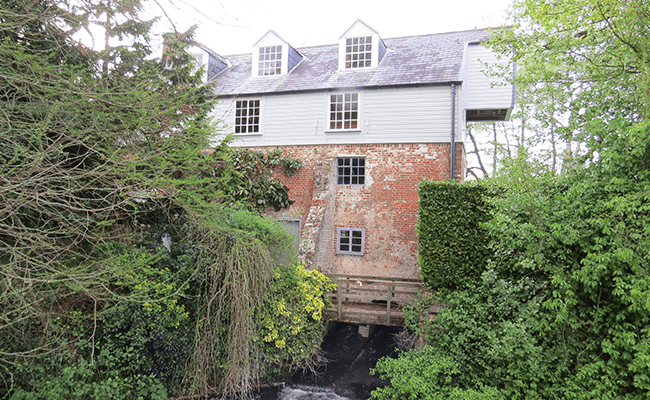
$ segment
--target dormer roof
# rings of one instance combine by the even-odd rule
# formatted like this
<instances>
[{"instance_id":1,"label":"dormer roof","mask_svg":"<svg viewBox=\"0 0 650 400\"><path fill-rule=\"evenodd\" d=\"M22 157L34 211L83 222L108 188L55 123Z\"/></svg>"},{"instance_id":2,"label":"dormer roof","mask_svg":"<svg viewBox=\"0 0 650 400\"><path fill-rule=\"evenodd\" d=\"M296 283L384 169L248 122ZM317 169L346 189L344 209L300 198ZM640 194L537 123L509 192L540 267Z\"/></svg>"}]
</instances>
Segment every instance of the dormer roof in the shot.
<instances>
[{"instance_id":1,"label":"dormer roof","mask_svg":"<svg viewBox=\"0 0 650 400\"><path fill-rule=\"evenodd\" d=\"M269 30L265 35L253 45L252 60L251 77L274 77L286 75L297 65L302 61L303 56L285 40L273 30Z\"/></svg>"},{"instance_id":2,"label":"dormer roof","mask_svg":"<svg viewBox=\"0 0 650 400\"><path fill-rule=\"evenodd\" d=\"M229 61L202 43L195 40L191 41L192 47L189 51L199 64L205 68L205 72L204 81L211 81L218 75L232 65Z\"/></svg>"},{"instance_id":3,"label":"dormer roof","mask_svg":"<svg viewBox=\"0 0 650 400\"><path fill-rule=\"evenodd\" d=\"M339 40L343 38L348 36L355 28L362 27L366 29L371 33L375 34L379 37L379 33L361 20L362 19L357 19L339 38Z\"/></svg>"},{"instance_id":4,"label":"dormer roof","mask_svg":"<svg viewBox=\"0 0 650 400\"><path fill-rule=\"evenodd\" d=\"M350 70L376 68L383 58L387 51L387 46L376 31L359 19L357 19L344 33L339 39L339 70Z\"/></svg>"},{"instance_id":5,"label":"dormer roof","mask_svg":"<svg viewBox=\"0 0 650 400\"><path fill-rule=\"evenodd\" d=\"M299 53L303 56L302 62L288 74L269 79L251 75L252 54L227 57L233 66L220 74L216 87L216 93L221 96L227 96L326 90L341 88L362 88L425 85L459 82L463 80L461 71L468 44L488 41L490 36L488 29L474 30L387 39L383 40L390 50L376 67L367 69L343 70L339 69L339 44L299 48ZM366 25L358 20L351 28L359 24Z\"/></svg>"},{"instance_id":6,"label":"dormer roof","mask_svg":"<svg viewBox=\"0 0 650 400\"><path fill-rule=\"evenodd\" d=\"M268 37L272 37L271 41L273 38L282 42L287 45L289 43L281 37L274 30L270 29L253 45L253 47L264 46L264 42L270 38Z\"/></svg>"}]
</instances>

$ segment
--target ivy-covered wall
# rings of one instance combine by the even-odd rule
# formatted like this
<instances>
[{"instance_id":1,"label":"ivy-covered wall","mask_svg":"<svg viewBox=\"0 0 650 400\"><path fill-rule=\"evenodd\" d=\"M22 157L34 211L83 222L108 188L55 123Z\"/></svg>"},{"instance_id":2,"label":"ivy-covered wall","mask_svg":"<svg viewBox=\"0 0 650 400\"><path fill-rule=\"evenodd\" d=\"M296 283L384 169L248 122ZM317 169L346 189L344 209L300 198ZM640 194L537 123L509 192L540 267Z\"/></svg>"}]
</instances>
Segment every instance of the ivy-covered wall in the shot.
<instances>
[{"instance_id":1,"label":"ivy-covered wall","mask_svg":"<svg viewBox=\"0 0 650 400\"><path fill-rule=\"evenodd\" d=\"M477 278L484 270L489 253L488 248L489 239L486 230L479 225L489 219L489 206L486 201L487 189L473 182L421 180L419 187L419 196L420 200L417 226L420 273L425 284L431 289L459 287L464 282Z\"/></svg>"}]
</instances>

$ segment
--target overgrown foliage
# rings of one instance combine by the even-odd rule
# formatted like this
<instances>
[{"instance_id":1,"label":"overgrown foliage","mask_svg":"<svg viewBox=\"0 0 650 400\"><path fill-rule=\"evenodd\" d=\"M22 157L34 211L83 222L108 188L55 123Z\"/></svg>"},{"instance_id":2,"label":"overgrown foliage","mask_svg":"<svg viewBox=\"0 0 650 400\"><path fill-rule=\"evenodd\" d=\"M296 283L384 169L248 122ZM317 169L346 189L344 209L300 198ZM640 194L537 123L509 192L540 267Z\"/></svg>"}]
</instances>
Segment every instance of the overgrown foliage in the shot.
<instances>
[{"instance_id":1,"label":"overgrown foliage","mask_svg":"<svg viewBox=\"0 0 650 400\"><path fill-rule=\"evenodd\" d=\"M327 293L335 289L336 285L329 280L325 275L316 270L306 270L303 264L290 266L276 266L274 273L274 290L267 296L265 308L260 317L262 324L262 328L260 338L263 343L262 348L266 358L275 368L277 373L298 367L309 369L317 365L322 359L319 351L322 338L322 310L324 306L331 305Z\"/></svg>"},{"instance_id":2,"label":"overgrown foliage","mask_svg":"<svg viewBox=\"0 0 650 400\"><path fill-rule=\"evenodd\" d=\"M504 191L489 200L493 208L491 219L483 225L492 238L489 268L479 281L462 290L442 292L438 299L450 305L431 322L417 318L417 308L412 315L413 328L425 333L429 346L420 351L405 353L396 360L384 360L377 369L393 386L373 394L376 399L411 398L437 399L445 395L486 393L487 398L520 399L645 399L650 391L650 275L647 268L650 257L650 126L648 122L648 32L650 13L647 2L540 1L526 0L514 3L521 26L498 40L510 52L514 47L521 66L520 79L525 89L535 96L538 119L556 127L568 143L581 145L579 151L574 147L561 175L531 161L525 149L518 151L518 158L507 163L491 184L498 184ZM437 384L423 392L421 376L426 375Z\"/></svg>"},{"instance_id":3,"label":"overgrown foliage","mask_svg":"<svg viewBox=\"0 0 650 400\"><path fill-rule=\"evenodd\" d=\"M430 289L460 287L466 282L477 279L484 270L489 254L488 247L489 239L486 230L479 225L489 219L489 207L485 198L488 194L484 186L469 184L460 184L455 181L447 181L439 182L422 180L419 187L419 196L420 200L417 225L419 262L422 278Z\"/></svg>"},{"instance_id":4,"label":"overgrown foliage","mask_svg":"<svg viewBox=\"0 0 650 400\"><path fill-rule=\"evenodd\" d=\"M276 152L266 155L230 149L225 141L209 155L202 154L214 134L208 113L212 106L212 87L205 84L186 50L193 32L168 34L163 60L153 59L148 34L152 21L139 20L140 2L73 2L24 0L0 5L0 320L0 397L22 399L117 398L161 399L180 391L195 394L249 392L259 381L266 366L260 342L252 342L262 327L258 316L269 294L274 292L274 269L279 259L293 261L292 241L279 223L262 218L252 210L291 205L286 188L275 175L300 168L300 162ZM105 30L105 49L99 52L76 42L75 32L87 30L92 22ZM191 367L209 365L202 375Z\"/></svg>"},{"instance_id":5,"label":"overgrown foliage","mask_svg":"<svg viewBox=\"0 0 650 400\"><path fill-rule=\"evenodd\" d=\"M82 27L84 11L63 3L18 1L2 4L0 55L3 70L0 80L0 99L3 116L0 121L0 260L2 264L0 290L0 352L0 368L5 369L16 362L30 362L36 357L68 351L67 332L55 322L68 312L97 313L113 294L109 283L116 272L102 245L116 239L124 239L135 225L140 202L145 196L155 203L156 191L170 188L173 173L189 159L199 156L199 150L206 144L210 130L204 117L211 104L204 99L210 88L198 86L200 79L193 75L184 75L182 92L168 80L169 71L157 61L146 59L149 54L145 27L149 25L132 20L124 26L113 26L113 34L132 39L132 45L96 53L75 43L70 34Z\"/></svg>"}]
</instances>

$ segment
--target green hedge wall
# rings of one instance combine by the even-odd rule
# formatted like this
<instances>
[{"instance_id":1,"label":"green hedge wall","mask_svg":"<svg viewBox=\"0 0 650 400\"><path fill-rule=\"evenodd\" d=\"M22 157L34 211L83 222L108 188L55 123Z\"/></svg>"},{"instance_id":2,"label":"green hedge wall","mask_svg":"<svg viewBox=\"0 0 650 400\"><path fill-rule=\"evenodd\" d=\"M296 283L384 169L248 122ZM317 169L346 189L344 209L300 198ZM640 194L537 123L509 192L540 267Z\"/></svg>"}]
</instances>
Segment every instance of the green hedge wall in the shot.
<instances>
[{"instance_id":1,"label":"green hedge wall","mask_svg":"<svg viewBox=\"0 0 650 400\"><path fill-rule=\"evenodd\" d=\"M489 240L487 231L479 225L490 218L489 206L486 200L488 189L474 182L438 181L421 180L419 187L420 201L417 228L419 239L419 263L423 280L430 289L449 288L458 288L468 281L478 278L484 270L489 255L488 246Z\"/></svg>"}]
</instances>

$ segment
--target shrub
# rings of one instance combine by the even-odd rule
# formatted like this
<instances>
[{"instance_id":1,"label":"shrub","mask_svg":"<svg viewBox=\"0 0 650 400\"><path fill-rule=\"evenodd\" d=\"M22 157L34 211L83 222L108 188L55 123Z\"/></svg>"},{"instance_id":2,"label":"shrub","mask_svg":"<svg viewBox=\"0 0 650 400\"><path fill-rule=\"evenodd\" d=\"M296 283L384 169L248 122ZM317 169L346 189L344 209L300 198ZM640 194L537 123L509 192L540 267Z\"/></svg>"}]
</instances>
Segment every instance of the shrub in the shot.
<instances>
[{"instance_id":1,"label":"shrub","mask_svg":"<svg viewBox=\"0 0 650 400\"><path fill-rule=\"evenodd\" d=\"M481 227L481 223L487 221L490 217L488 204L484 199L489 194L485 187L469 182L445 181L441 182L422 180L419 187L420 204L417 224L419 260L422 278L429 288L453 288L461 286L466 282L477 279L484 270L489 254L488 246L489 242L487 231Z\"/></svg>"},{"instance_id":2,"label":"shrub","mask_svg":"<svg viewBox=\"0 0 650 400\"><path fill-rule=\"evenodd\" d=\"M262 350L267 360L278 367L294 367L302 364L307 361L318 352L323 335L322 308L329 303L328 292L335 289L335 285L324 275L316 270L306 270L304 265L276 266L273 282L273 288L266 300L267 306L261 316L262 327L260 338L262 342Z\"/></svg>"}]
</instances>

